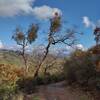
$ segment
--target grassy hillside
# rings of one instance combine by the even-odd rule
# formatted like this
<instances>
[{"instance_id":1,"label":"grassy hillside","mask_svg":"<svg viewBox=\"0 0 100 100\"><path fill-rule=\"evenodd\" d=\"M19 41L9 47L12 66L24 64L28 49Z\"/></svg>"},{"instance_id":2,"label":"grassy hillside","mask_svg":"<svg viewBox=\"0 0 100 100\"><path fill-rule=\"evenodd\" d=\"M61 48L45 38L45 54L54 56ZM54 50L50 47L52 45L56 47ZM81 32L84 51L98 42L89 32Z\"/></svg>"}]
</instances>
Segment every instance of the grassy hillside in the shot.
<instances>
[{"instance_id":1,"label":"grassy hillside","mask_svg":"<svg viewBox=\"0 0 100 100\"><path fill-rule=\"evenodd\" d=\"M23 59L19 52L18 51L6 50L0 50L0 64L10 65L18 67L25 67L24 64ZM47 66L47 72L52 73L50 74L54 73L58 72L59 73L63 70L61 70L63 66L61 65L65 62L63 60L65 59L58 57L57 57L53 55L49 54L46 59L41 68L40 72L42 72L42 74ZM32 56L32 53L30 57L30 55L27 55L28 60L27 63L30 68L29 71L33 73L35 69L35 68L39 63L42 58L43 55L37 56L38 55Z\"/></svg>"},{"instance_id":2,"label":"grassy hillside","mask_svg":"<svg viewBox=\"0 0 100 100\"><path fill-rule=\"evenodd\" d=\"M8 64L17 66L21 67L19 66L23 66L23 62L22 57L18 54L19 53L14 51L8 50L0 50L0 64Z\"/></svg>"}]
</instances>

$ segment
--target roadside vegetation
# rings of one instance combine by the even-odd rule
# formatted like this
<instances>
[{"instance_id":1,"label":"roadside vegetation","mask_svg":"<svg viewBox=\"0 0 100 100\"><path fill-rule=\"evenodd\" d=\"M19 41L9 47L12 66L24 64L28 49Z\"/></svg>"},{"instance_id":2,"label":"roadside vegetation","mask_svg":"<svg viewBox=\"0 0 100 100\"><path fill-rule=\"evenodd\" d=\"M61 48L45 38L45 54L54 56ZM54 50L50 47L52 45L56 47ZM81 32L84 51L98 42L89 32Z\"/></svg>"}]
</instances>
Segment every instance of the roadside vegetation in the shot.
<instances>
[{"instance_id":1,"label":"roadside vegetation","mask_svg":"<svg viewBox=\"0 0 100 100\"><path fill-rule=\"evenodd\" d=\"M59 56L54 54L50 53L51 47L56 45L63 44L72 47L77 43L76 40L75 36L81 34L80 32L76 31L76 29L74 28L67 28L66 31L62 32L62 23L61 16L59 16L57 12L55 15L52 19L49 20L49 29L47 33L47 44L44 48L43 53L39 53L37 52L39 51L34 52L34 51L27 53L26 48L31 45L36 40L38 36L39 26L36 24L31 24L29 27L27 32L23 32L20 28L16 28L15 32L12 37L15 42L19 45L21 46L21 50L17 51L5 50L1 50L0 53L0 100L24 100L24 98L28 95L34 94L37 90L37 86L38 87L42 85L46 86L46 85L55 83L65 81L66 87L69 86L76 86L81 89L85 91L87 91L94 96L94 100L98 100L100 99L95 99L99 96L97 95L100 91L100 47L99 43L100 33L100 29L98 28L95 29L94 32L96 42L96 46L92 47L87 50L84 50L76 49L68 55L67 54L62 57ZM86 97L83 95L80 100L88 100L86 95ZM32 98L32 100L39 100L38 96ZM63 53L63 50L62 52L59 53Z\"/></svg>"}]
</instances>

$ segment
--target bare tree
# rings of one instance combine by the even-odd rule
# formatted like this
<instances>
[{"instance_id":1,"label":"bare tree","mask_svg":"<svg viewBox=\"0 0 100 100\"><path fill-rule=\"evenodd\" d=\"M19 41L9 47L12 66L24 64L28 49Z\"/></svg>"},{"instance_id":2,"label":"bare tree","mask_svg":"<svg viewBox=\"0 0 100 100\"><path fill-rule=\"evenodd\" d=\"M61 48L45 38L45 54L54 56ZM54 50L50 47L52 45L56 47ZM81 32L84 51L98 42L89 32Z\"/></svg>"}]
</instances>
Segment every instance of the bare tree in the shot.
<instances>
[{"instance_id":1,"label":"bare tree","mask_svg":"<svg viewBox=\"0 0 100 100\"><path fill-rule=\"evenodd\" d=\"M77 32L76 31L72 29L68 29L66 33L67 34L62 35L64 34L60 34L61 26L62 26L61 23L62 23L61 20L61 16L57 13L56 12L54 17L50 19L50 26L48 34L48 43L45 49L45 52L43 57L41 61L36 68L35 75L34 73L34 78L36 78L38 76L39 70L44 62L49 52L49 50L51 46L51 45L55 45L59 43L63 43L69 46L71 46L75 43L76 39L75 40L75 35Z\"/></svg>"},{"instance_id":2,"label":"bare tree","mask_svg":"<svg viewBox=\"0 0 100 100\"><path fill-rule=\"evenodd\" d=\"M28 68L29 69L27 64L27 60L25 52L27 46L32 44L35 40L37 37L38 27L39 26L35 24L31 24L29 27L28 32L27 30L26 35L20 28L16 28L15 32L12 37L12 39L14 39L18 45L20 45L22 47L21 52L21 54L23 58L26 70L26 72L28 72Z\"/></svg>"},{"instance_id":3,"label":"bare tree","mask_svg":"<svg viewBox=\"0 0 100 100\"><path fill-rule=\"evenodd\" d=\"M47 56L45 61L44 62L43 66L44 70L44 75L47 75L48 71L52 68L54 68L54 66L57 62L57 56L51 55L53 54L48 54L48 56Z\"/></svg>"}]
</instances>

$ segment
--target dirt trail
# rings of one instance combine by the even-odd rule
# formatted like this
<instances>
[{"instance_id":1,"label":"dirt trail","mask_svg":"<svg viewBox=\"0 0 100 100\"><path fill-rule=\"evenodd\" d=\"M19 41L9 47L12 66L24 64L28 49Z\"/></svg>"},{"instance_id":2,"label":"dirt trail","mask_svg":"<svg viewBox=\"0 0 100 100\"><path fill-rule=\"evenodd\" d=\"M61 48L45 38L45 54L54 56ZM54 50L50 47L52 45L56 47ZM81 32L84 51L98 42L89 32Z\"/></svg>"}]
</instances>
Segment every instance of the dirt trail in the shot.
<instances>
[{"instance_id":1,"label":"dirt trail","mask_svg":"<svg viewBox=\"0 0 100 100\"><path fill-rule=\"evenodd\" d=\"M77 91L73 90L69 87L64 86L64 82L60 82L60 83L53 84L45 86L40 86L37 93L34 94L32 98L29 99L28 97L28 100L93 100L90 96L85 93L85 94L80 91Z\"/></svg>"}]
</instances>

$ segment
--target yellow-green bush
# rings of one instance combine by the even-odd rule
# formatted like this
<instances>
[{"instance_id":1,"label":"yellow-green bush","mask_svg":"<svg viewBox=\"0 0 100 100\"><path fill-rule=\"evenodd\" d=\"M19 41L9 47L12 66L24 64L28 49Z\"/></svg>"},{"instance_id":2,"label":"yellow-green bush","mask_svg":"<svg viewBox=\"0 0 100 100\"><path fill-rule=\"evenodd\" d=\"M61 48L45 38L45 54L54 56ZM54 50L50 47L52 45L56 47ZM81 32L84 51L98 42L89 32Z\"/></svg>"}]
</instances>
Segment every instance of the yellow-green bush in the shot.
<instances>
[{"instance_id":1,"label":"yellow-green bush","mask_svg":"<svg viewBox=\"0 0 100 100\"><path fill-rule=\"evenodd\" d=\"M14 67L16 66L8 65L0 64L0 100L8 100L9 97L10 99L12 95L16 92L17 92L17 84L16 83L18 79L24 75L24 70L23 72L22 68Z\"/></svg>"}]
</instances>

